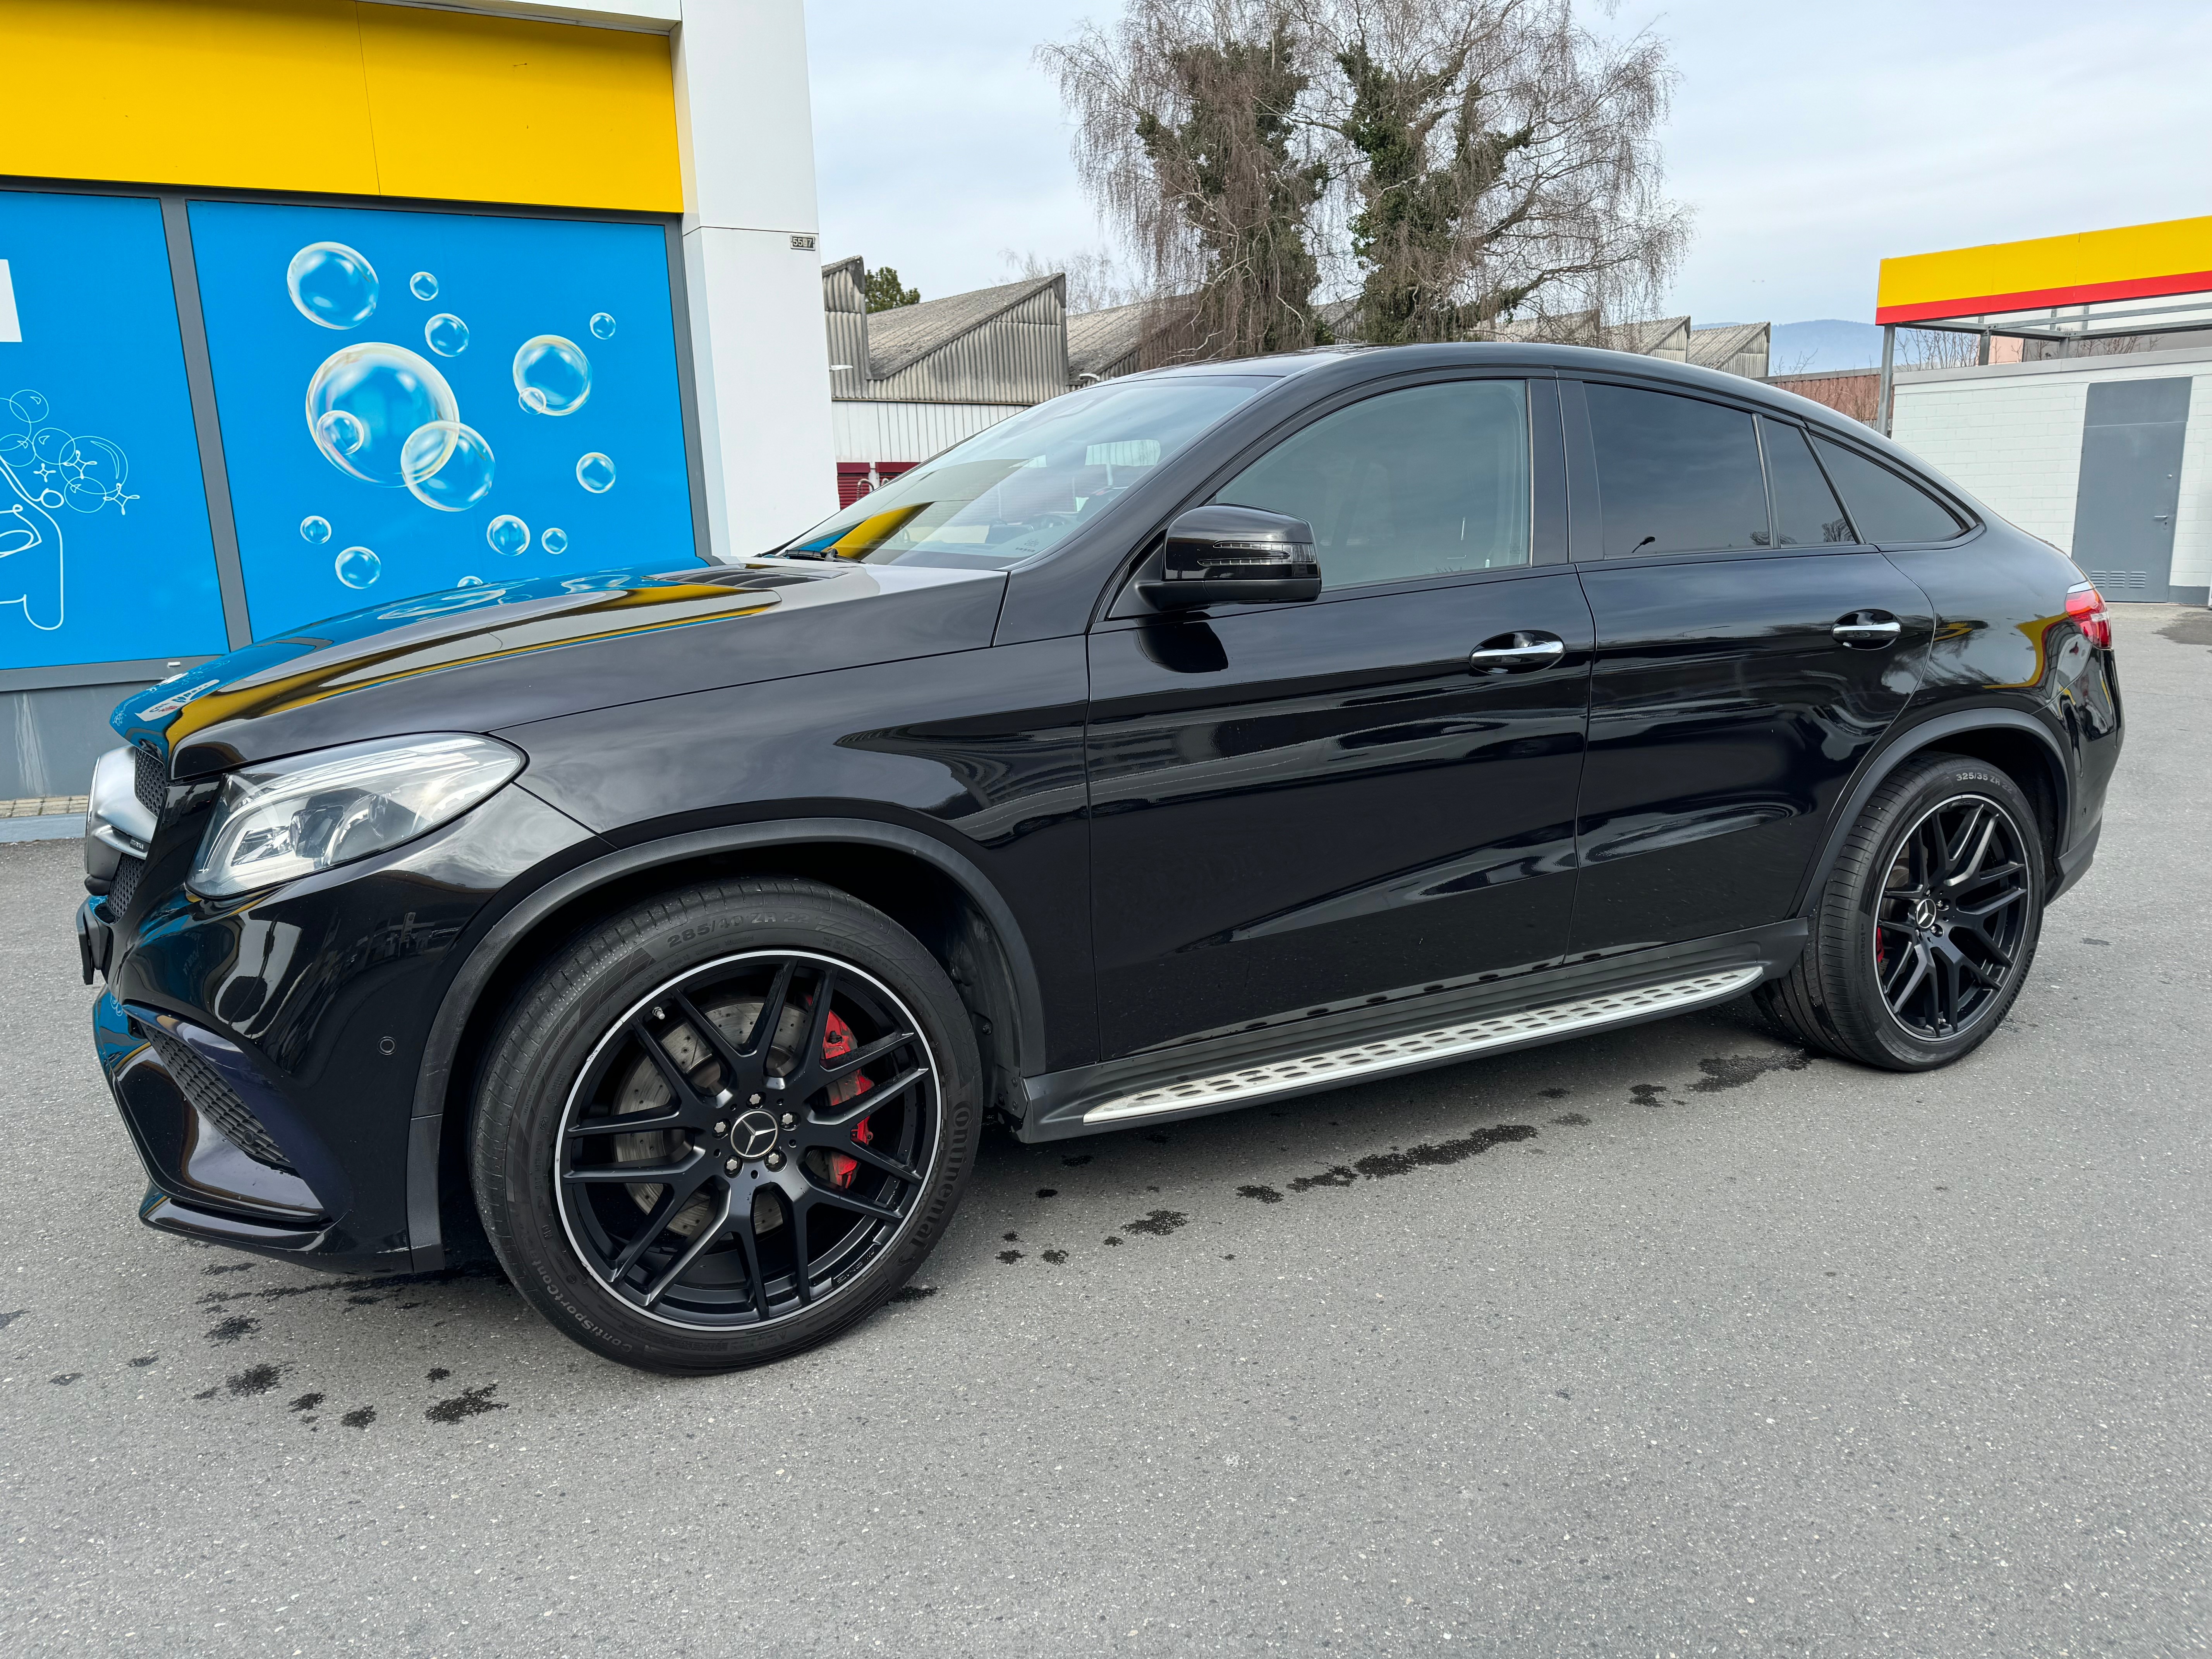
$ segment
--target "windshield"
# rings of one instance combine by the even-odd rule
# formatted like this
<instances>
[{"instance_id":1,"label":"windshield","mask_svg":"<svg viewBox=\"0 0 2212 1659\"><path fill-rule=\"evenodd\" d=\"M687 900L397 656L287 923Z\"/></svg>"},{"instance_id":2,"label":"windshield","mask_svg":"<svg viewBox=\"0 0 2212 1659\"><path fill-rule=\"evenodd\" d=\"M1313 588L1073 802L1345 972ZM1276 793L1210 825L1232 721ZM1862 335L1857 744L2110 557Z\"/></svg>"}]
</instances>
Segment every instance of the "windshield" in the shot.
<instances>
[{"instance_id":1,"label":"windshield","mask_svg":"<svg viewBox=\"0 0 2212 1659\"><path fill-rule=\"evenodd\" d=\"M1003 569L1048 549L1269 383L1263 377L1206 377L1106 384L1050 399L985 431L895 479L780 550L784 555Z\"/></svg>"}]
</instances>

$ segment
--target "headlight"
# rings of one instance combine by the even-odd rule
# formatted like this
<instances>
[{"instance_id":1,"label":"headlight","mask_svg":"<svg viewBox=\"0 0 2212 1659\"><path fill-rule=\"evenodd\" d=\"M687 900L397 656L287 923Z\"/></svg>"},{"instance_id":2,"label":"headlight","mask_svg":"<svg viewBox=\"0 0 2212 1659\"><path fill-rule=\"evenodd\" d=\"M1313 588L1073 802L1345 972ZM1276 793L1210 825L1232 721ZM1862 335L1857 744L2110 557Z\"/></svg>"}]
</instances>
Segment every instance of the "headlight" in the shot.
<instances>
[{"instance_id":1,"label":"headlight","mask_svg":"<svg viewBox=\"0 0 2212 1659\"><path fill-rule=\"evenodd\" d=\"M524 757L502 742L478 735L444 735L383 739L339 747L240 769L228 775L190 878L190 889L204 896L221 898L291 880L399 845L453 819L498 790L522 768Z\"/></svg>"}]
</instances>

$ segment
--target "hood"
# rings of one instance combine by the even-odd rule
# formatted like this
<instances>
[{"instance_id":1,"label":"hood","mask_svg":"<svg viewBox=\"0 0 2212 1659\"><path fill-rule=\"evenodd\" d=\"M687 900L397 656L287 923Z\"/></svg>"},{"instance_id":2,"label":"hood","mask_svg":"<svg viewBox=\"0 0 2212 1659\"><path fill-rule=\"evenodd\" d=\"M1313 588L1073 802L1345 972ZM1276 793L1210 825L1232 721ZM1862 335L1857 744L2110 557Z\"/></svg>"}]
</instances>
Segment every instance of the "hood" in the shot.
<instances>
[{"instance_id":1,"label":"hood","mask_svg":"<svg viewBox=\"0 0 2212 1659\"><path fill-rule=\"evenodd\" d=\"M167 750L178 779L341 743L434 731L489 732L539 720L682 694L988 646L1006 583L1001 572L766 559L727 567L635 568L579 577L459 588L350 613L240 649L135 695L117 707L112 723L127 740Z\"/></svg>"}]
</instances>

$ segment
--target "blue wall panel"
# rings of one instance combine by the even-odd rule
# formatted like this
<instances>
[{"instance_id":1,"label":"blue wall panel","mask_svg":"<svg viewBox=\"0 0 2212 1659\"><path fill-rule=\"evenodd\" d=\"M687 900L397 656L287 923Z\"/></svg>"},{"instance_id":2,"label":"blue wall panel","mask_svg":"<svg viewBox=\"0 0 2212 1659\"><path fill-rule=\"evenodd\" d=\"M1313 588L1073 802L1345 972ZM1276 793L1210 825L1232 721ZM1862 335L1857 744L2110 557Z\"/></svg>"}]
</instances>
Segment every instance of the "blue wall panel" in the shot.
<instances>
[{"instance_id":1,"label":"blue wall panel","mask_svg":"<svg viewBox=\"0 0 2212 1659\"><path fill-rule=\"evenodd\" d=\"M227 647L219 590L160 205L155 199L0 191L0 670L221 653Z\"/></svg>"},{"instance_id":2,"label":"blue wall panel","mask_svg":"<svg viewBox=\"0 0 2212 1659\"><path fill-rule=\"evenodd\" d=\"M665 233L656 226L392 210L194 202L190 208L192 241L252 630L260 639L369 604L480 580L493 584L665 557L678 565L695 556Z\"/></svg>"}]
</instances>

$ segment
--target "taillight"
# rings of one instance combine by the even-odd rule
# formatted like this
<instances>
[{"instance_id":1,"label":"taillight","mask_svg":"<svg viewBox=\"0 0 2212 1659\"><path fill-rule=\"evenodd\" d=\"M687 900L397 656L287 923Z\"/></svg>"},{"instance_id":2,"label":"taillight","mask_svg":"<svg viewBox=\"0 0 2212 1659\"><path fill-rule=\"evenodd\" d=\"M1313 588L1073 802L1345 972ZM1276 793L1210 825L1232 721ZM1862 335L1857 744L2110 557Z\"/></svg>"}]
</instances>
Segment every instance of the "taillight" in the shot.
<instances>
[{"instance_id":1,"label":"taillight","mask_svg":"<svg viewBox=\"0 0 2212 1659\"><path fill-rule=\"evenodd\" d=\"M2094 647L2110 649L2112 641L2110 617L2104 600L2093 583L2085 581L2070 588L2066 596L2066 614L2076 623L2084 636Z\"/></svg>"}]
</instances>

